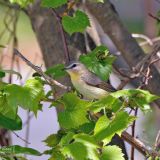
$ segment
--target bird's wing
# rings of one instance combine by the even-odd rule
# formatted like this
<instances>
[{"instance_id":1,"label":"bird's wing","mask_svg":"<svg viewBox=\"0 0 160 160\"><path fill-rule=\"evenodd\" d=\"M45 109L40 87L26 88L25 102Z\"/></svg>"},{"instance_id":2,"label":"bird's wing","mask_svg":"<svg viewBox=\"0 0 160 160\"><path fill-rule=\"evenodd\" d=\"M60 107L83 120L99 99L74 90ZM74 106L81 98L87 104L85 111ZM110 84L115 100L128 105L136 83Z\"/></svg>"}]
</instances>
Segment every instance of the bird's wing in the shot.
<instances>
[{"instance_id":1,"label":"bird's wing","mask_svg":"<svg viewBox=\"0 0 160 160\"><path fill-rule=\"evenodd\" d=\"M116 91L116 89L111 86L111 85L106 82L103 81L93 73L89 72L89 74L88 72L86 76L85 74L81 77L85 82L86 83L89 85L90 85L103 89L107 91L112 92Z\"/></svg>"}]
</instances>

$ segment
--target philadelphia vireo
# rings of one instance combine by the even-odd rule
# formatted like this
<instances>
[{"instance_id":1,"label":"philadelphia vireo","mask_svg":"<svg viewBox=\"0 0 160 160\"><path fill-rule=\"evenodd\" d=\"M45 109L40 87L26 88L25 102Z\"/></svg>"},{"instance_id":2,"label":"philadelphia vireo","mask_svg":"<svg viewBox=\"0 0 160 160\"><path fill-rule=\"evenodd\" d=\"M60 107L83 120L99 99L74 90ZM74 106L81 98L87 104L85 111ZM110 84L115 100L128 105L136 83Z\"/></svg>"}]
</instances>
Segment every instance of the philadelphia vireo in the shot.
<instances>
[{"instance_id":1,"label":"philadelphia vireo","mask_svg":"<svg viewBox=\"0 0 160 160\"><path fill-rule=\"evenodd\" d=\"M94 99L98 99L103 98L103 97L108 95L111 92L116 91L111 85L103 81L93 73L88 70L85 66L85 65L79 62L73 62L75 63L71 63L69 66L65 67L66 70L70 76L71 80L72 83L76 90L84 96L84 98L92 100Z\"/></svg>"}]
</instances>

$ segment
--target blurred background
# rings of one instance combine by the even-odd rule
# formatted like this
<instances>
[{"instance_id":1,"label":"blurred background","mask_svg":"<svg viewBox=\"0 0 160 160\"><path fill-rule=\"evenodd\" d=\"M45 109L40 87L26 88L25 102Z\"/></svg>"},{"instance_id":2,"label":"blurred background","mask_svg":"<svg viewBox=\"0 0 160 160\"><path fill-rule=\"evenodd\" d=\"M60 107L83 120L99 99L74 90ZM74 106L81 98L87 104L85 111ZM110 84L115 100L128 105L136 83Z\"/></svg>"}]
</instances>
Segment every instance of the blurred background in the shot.
<instances>
[{"instance_id":1,"label":"blurred background","mask_svg":"<svg viewBox=\"0 0 160 160\"><path fill-rule=\"evenodd\" d=\"M118 13L121 19L130 32L135 33L144 34L151 38L157 37L158 33L155 19L149 16L149 13L152 13L153 15L157 15L157 13L160 8L160 2L157 0L120 0L110 0L115 6ZM49 109L49 104L44 103L43 111L38 113L37 118L33 117L30 113L30 116L25 110L19 109L19 114L23 121L24 125L23 130L15 132L25 139L28 135L29 139L28 140L31 144L27 147L32 147L40 151L47 149L42 141L49 135L57 132L59 128L57 121L57 118L55 108ZM18 43L18 49L31 61L35 64L41 66L45 69L44 61L37 41L30 22L28 18L25 13L21 12L20 17L18 21L17 31ZM12 65L12 52L11 48L13 44L9 41L9 34L3 32L6 30L5 20L8 23L13 15L7 15L8 9L0 4L0 44L10 46L6 49L1 49L1 53L3 53L3 60L1 56L1 65L3 69L13 69L17 71L20 70L23 77L21 81L15 76L13 76L12 82L19 84L19 83L23 84L26 80L28 78L32 75L33 71L26 64L20 60L16 64ZM140 117L137 122L136 127L136 136L145 143L153 146L157 133L160 128L159 121L160 123L160 111L153 107L153 112L147 114L144 119L143 113L139 113L138 117ZM11 133L12 137L12 144L19 144L23 146L26 145L23 141L18 138L15 134ZM138 154L136 154L138 159L144 159ZM41 160L47 159L47 156L42 156ZM33 160L38 160L38 157L29 158ZM117 81L112 78L114 82L112 83L116 85ZM131 148L127 145L128 151ZM27 121L29 118L29 122Z\"/></svg>"}]
</instances>

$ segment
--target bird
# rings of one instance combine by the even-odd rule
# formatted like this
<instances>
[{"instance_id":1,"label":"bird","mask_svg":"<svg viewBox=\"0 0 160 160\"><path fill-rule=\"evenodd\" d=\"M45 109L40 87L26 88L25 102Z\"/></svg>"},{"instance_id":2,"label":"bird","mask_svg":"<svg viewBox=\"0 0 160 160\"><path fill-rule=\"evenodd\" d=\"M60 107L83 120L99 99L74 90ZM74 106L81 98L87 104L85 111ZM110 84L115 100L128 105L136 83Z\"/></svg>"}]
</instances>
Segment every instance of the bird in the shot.
<instances>
[{"instance_id":1,"label":"bird","mask_svg":"<svg viewBox=\"0 0 160 160\"><path fill-rule=\"evenodd\" d=\"M110 92L112 92L116 91L116 89L110 85L110 84L106 82L101 80L96 74L88 70L88 69L83 63L79 62L73 62L66 67L65 68L66 72L68 73L71 79L71 81L75 89L81 94L82 94L85 99L91 100L100 99L110 94Z\"/></svg>"}]
</instances>

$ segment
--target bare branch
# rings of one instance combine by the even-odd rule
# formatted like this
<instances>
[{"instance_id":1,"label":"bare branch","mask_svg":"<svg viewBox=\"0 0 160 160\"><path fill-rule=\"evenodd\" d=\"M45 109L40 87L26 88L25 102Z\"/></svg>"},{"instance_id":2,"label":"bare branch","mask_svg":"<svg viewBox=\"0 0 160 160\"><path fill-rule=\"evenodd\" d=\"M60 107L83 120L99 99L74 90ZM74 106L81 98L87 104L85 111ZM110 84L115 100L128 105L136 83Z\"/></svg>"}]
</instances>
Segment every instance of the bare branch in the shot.
<instances>
[{"instance_id":1,"label":"bare branch","mask_svg":"<svg viewBox=\"0 0 160 160\"><path fill-rule=\"evenodd\" d=\"M134 146L137 150L145 156L145 157L150 156L154 158L156 157L160 157L160 153L158 153L158 152L151 149L151 147L145 145L144 143L137 139L133 137L128 133L125 131L124 131L121 136L123 140L127 141L130 145Z\"/></svg>"},{"instance_id":2,"label":"bare branch","mask_svg":"<svg viewBox=\"0 0 160 160\"><path fill-rule=\"evenodd\" d=\"M32 144L26 140L18 135L16 132L12 131L12 132L15 136L23 141L28 144Z\"/></svg>"},{"instance_id":3,"label":"bare branch","mask_svg":"<svg viewBox=\"0 0 160 160\"><path fill-rule=\"evenodd\" d=\"M52 12L55 17L56 17L59 27L60 32L62 39L64 49L65 57L67 63L70 61L70 57L68 48L66 39L64 30L63 29L61 21L61 18L53 8L52 11Z\"/></svg>"},{"instance_id":4,"label":"bare branch","mask_svg":"<svg viewBox=\"0 0 160 160\"><path fill-rule=\"evenodd\" d=\"M71 88L69 87L64 85L53 79L44 73L40 67L36 66L33 64L27 59L16 49L14 49L14 51L15 55L16 55L22 59L26 64L32 68L44 78L48 84L52 86L55 85L63 89L68 90Z\"/></svg>"}]
</instances>

